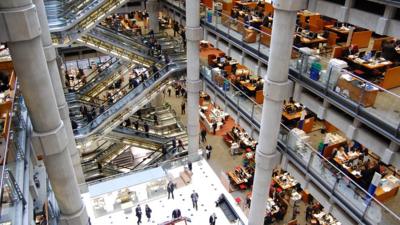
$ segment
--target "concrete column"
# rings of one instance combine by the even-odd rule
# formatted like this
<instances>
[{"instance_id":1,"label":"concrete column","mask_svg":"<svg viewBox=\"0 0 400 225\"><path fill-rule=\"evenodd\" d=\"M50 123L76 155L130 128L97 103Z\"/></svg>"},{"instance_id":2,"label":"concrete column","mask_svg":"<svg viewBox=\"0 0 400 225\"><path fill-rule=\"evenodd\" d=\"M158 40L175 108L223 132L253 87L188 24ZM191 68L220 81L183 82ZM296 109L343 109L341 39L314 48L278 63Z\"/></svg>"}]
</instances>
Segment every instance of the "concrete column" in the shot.
<instances>
[{"instance_id":1,"label":"concrete column","mask_svg":"<svg viewBox=\"0 0 400 225\"><path fill-rule=\"evenodd\" d=\"M355 0L346 0L345 5L341 7L341 10L340 15L338 19L340 21L344 22L348 22L349 12L350 10L353 6L355 2Z\"/></svg>"},{"instance_id":2,"label":"concrete column","mask_svg":"<svg viewBox=\"0 0 400 225\"><path fill-rule=\"evenodd\" d=\"M258 60L256 68L256 71L255 71L257 75L257 76L261 76L261 70L262 62L259 60Z\"/></svg>"},{"instance_id":3,"label":"concrete column","mask_svg":"<svg viewBox=\"0 0 400 225\"><path fill-rule=\"evenodd\" d=\"M386 5L384 15L378 19L378 22L375 29L375 32L379 34L384 35L388 32L387 31L389 25L390 19L392 19L394 17L396 10L396 8L392 6L388 5Z\"/></svg>"},{"instance_id":4,"label":"concrete column","mask_svg":"<svg viewBox=\"0 0 400 225\"><path fill-rule=\"evenodd\" d=\"M156 0L147 0L147 6L146 8L149 15L149 29L153 30L156 33L160 32L159 31L159 23L158 19L159 13L158 9L159 10L158 6L159 2Z\"/></svg>"},{"instance_id":5,"label":"concrete column","mask_svg":"<svg viewBox=\"0 0 400 225\"><path fill-rule=\"evenodd\" d=\"M201 82L199 78L200 69L199 52L199 41L202 39L203 31L200 25L200 0L186 0L186 28L187 50L187 90L188 94L187 111L188 116L187 127L189 142L188 140L189 160L193 161L198 158L199 142L199 132L200 128L199 123L199 92L201 88Z\"/></svg>"},{"instance_id":6,"label":"concrete column","mask_svg":"<svg viewBox=\"0 0 400 225\"><path fill-rule=\"evenodd\" d=\"M219 45L220 39L218 35L216 38L216 43L215 47L218 48L219 48Z\"/></svg>"},{"instance_id":7,"label":"concrete column","mask_svg":"<svg viewBox=\"0 0 400 225\"><path fill-rule=\"evenodd\" d=\"M324 120L326 116L326 112L330 105L330 103L325 99L324 98L322 106L319 106L317 114L317 117L322 120Z\"/></svg>"},{"instance_id":8,"label":"concrete column","mask_svg":"<svg viewBox=\"0 0 400 225\"><path fill-rule=\"evenodd\" d=\"M43 0L34 0L34 3L36 6L40 24L42 32L41 33L42 44L44 50L51 81L56 100L59 113L62 120L66 129L68 140L68 150L70 154L72 161L75 173L78 183L83 183L85 182L83 173L81 165L81 160L80 155L76 147L76 144L70 119L68 106L65 99L62 82L60 76L58 67L56 59L56 53L51 40L45 8Z\"/></svg>"},{"instance_id":9,"label":"concrete column","mask_svg":"<svg viewBox=\"0 0 400 225\"><path fill-rule=\"evenodd\" d=\"M351 139L355 139L354 138L357 133L357 129L360 127L361 123L358 119L354 118L352 125L349 126L345 133L347 138L353 140Z\"/></svg>"},{"instance_id":10,"label":"concrete column","mask_svg":"<svg viewBox=\"0 0 400 225\"><path fill-rule=\"evenodd\" d=\"M37 151L41 153L44 157L44 164L59 206L61 212L60 225L84 225L88 224L88 218L86 209L80 197L80 194L69 152L67 147L68 141L66 130L58 112L56 98L52 86L40 37L40 25L36 9L31 0L2 0L0 6L0 42L7 42L13 61L14 68L18 77L23 97L27 106L32 123L33 130L32 139L33 145Z\"/></svg>"},{"instance_id":11,"label":"concrete column","mask_svg":"<svg viewBox=\"0 0 400 225\"><path fill-rule=\"evenodd\" d=\"M246 58L246 54L243 50L242 53L240 57L240 63L243 64L244 64L245 56Z\"/></svg>"},{"instance_id":12,"label":"concrete column","mask_svg":"<svg viewBox=\"0 0 400 225\"><path fill-rule=\"evenodd\" d=\"M203 40L209 41L208 40L208 32L205 28L204 31L204 35Z\"/></svg>"},{"instance_id":13,"label":"concrete column","mask_svg":"<svg viewBox=\"0 0 400 225\"><path fill-rule=\"evenodd\" d=\"M278 133L279 133L283 100L289 98L290 88L290 84L288 81L288 72L291 55L296 18L298 10L306 8L306 0L276 0L272 3L275 9L274 14L274 21L272 31L270 54L267 74L264 78L264 97L261 122L259 143L256 150L256 165L254 179L251 205L249 215L248 225L260 225L264 224L266 205L272 173L273 169L279 161L279 155L276 149Z\"/></svg>"},{"instance_id":14,"label":"concrete column","mask_svg":"<svg viewBox=\"0 0 400 225\"><path fill-rule=\"evenodd\" d=\"M316 11L317 5L318 0L309 0L308 3L308 10L312 11Z\"/></svg>"},{"instance_id":15,"label":"concrete column","mask_svg":"<svg viewBox=\"0 0 400 225\"><path fill-rule=\"evenodd\" d=\"M389 145L385 150L383 156L381 157L381 161L386 164L392 164L394 154L399 151L399 146L396 142L392 141L391 141ZM396 166L398 165L393 165Z\"/></svg>"},{"instance_id":16,"label":"concrete column","mask_svg":"<svg viewBox=\"0 0 400 225\"><path fill-rule=\"evenodd\" d=\"M300 102L300 97L303 89L303 85L302 87L298 82L295 82L294 86L293 95L293 100L297 102Z\"/></svg>"}]
</instances>

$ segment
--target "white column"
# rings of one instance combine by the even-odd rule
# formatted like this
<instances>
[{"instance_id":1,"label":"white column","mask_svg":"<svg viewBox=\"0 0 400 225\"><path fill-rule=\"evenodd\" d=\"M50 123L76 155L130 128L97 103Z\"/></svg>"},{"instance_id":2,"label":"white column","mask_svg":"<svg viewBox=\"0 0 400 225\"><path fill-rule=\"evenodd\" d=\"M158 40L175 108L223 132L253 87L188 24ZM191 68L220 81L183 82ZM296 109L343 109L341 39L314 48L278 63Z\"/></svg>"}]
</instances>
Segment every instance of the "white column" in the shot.
<instances>
[{"instance_id":1,"label":"white column","mask_svg":"<svg viewBox=\"0 0 400 225\"><path fill-rule=\"evenodd\" d=\"M276 150L277 140L281 120L283 100L289 98L290 89L290 85L288 81L288 71L292 48L296 17L298 10L306 8L306 0L275 0L273 4L275 9L274 14L274 21L272 31L270 55L267 74L264 78L264 100L263 104L260 131L259 143L256 150L256 165L254 179L251 205L249 215L249 225L260 225L264 224L266 205L272 173L273 169L279 161L279 155Z\"/></svg>"},{"instance_id":2,"label":"white column","mask_svg":"<svg viewBox=\"0 0 400 225\"><path fill-rule=\"evenodd\" d=\"M388 5L386 5L384 15L378 19L378 22L375 29L375 32L379 34L384 35L388 32L387 31L389 25L390 19L392 19L394 17L396 10L396 8L392 6Z\"/></svg>"},{"instance_id":3,"label":"white column","mask_svg":"<svg viewBox=\"0 0 400 225\"><path fill-rule=\"evenodd\" d=\"M153 30L156 33L160 32L159 31L159 23L158 19L159 13L158 9L159 10L158 6L159 2L156 0L147 0L147 6L146 8L149 15L149 29Z\"/></svg>"},{"instance_id":4,"label":"white column","mask_svg":"<svg viewBox=\"0 0 400 225\"><path fill-rule=\"evenodd\" d=\"M308 10L312 11L316 11L317 4L318 0L309 0L308 3Z\"/></svg>"},{"instance_id":5,"label":"white column","mask_svg":"<svg viewBox=\"0 0 400 225\"><path fill-rule=\"evenodd\" d=\"M36 151L41 153L44 157L44 164L59 206L61 213L59 224L64 225L84 225L88 224L88 218L86 209L81 199L79 190L69 152L67 147L68 141L66 130L58 112L56 98L52 86L40 37L41 30L36 8L32 3L32 0L2 0L0 3L0 41L8 44L13 61L14 68L17 75L23 96L29 112L33 128L32 143Z\"/></svg>"},{"instance_id":6,"label":"white column","mask_svg":"<svg viewBox=\"0 0 400 225\"><path fill-rule=\"evenodd\" d=\"M201 86L201 82L199 78L199 69L200 65L199 56L199 42L202 38L203 34L202 28L200 26L200 0L186 0L186 28L187 50L187 90L188 94L187 111L188 116L187 127L189 140L188 144L189 154L189 160L193 161L198 157L199 143L199 93Z\"/></svg>"},{"instance_id":7,"label":"white column","mask_svg":"<svg viewBox=\"0 0 400 225\"><path fill-rule=\"evenodd\" d=\"M297 102L300 102L300 97L303 89L303 85L302 87L301 84L297 82L295 82L294 87L293 96L293 100Z\"/></svg>"},{"instance_id":8,"label":"white column","mask_svg":"<svg viewBox=\"0 0 400 225\"><path fill-rule=\"evenodd\" d=\"M75 139L73 132L69 115L69 111L68 106L65 99L62 82L60 76L58 67L56 59L56 53L51 40L45 8L43 0L34 0L37 10L40 24L42 32L41 33L42 44L44 50L53 90L55 94L58 110L61 118L63 122L66 129L68 140L68 150L70 154L72 161L75 173L78 183L83 183L85 182L83 173L81 165L81 161L80 154L77 149Z\"/></svg>"},{"instance_id":9,"label":"white column","mask_svg":"<svg viewBox=\"0 0 400 225\"><path fill-rule=\"evenodd\" d=\"M340 15L338 19L340 21L344 22L348 22L348 19L350 10L353 6L355 2L355 0L346 0L345 5L341 7L341 10Z\"/></svg>"}]
</instances>

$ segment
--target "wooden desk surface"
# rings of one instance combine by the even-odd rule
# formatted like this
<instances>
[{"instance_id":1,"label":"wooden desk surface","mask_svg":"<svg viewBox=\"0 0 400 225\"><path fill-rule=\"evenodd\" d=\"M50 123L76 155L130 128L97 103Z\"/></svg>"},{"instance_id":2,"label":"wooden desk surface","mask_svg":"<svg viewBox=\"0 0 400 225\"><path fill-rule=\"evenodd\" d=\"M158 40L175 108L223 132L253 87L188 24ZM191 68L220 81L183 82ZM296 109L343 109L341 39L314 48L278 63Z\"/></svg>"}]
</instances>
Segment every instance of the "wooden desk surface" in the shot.
<instances>
[{"instance_id":1,"label":"wooden desk surface","mask_svg":"<svg viewBox=\"0 0 400 225\"><path fill-rule=\"evenodd\" d=\"M282 116L284 116L286 119L290 121L290 120L299 119L301 116L301 111L299 112L294 113L290 114L285 111L283 111Z\"/></svg>"},{"instance_id":2,"label":"wooden desk surface","mask_svg":"<svg viewBox=\"0 0 400 225\"><path fill-rule=\"evenodd\" d=\"M327 42L327 39L322 37L317 36L319 37L312 39L310 39L298 34L295 35L301 36L299 37L302 39L300 39L303 44L313 44Z\"/></svg>"},{"instance_id":3,"label":"wooden desk surface","mask_svg":"<svg viewBox=\"0 0 400 225\"><path fill-rule=\"evenodd\" d=\"M358 59L360 58L356 57L347 57L348 60L354 63L361 65L366 68L370 70L379 69L384 67L389 66L393 64L391 61L386 60L381 62L373 63L369 62L363 63L357 60Z\"/></svg>"},{"instance_id":4,"label":"wooden desk surface","mask_svg":"<svg viewBox=\"0 0 400 225\"><path fill-rule=\"evenodd\" d=\"M382 202L386 201L394 197L397 193L400 187L400 185L395 185L393 188L386 192L384 190L381 186L378 186L375 192L375 198Z\"/></svg>"},{"instance_id":5,"label":"wooden desk surface","mask_svg":"<svg viewBox=\"0 0 400 225\"><path fill-rule=\"evenodd\" d=\"M292 183L288 185L287 184L285 185L278 179L275 178L277 177L273 177L273 180L284 190L290 189L291 188L295 186L296 184L297 183Z\"/></svg>"},{"instance_id":6,"label":"wooden desk surface","mask_svg":"<svg viewBox=\"0 0 400 225\"><path fill-rule=\"evenodd\" d=\"M339 33L344 35L348 35L350 31L350 29L344 29L342 28L334 27L334 25L327 25L326 24L325 29L332 31L336 33Z\"/></svg>"},{"instance_id":7,"label":"wooden desk surface","mask_svg":"<svg viewBox=\"0 0 400 225\"><path fill-rule=\"evenodd\" d=\"M244 81L240 81L240 84L250 91L252 92L256 90L256 87L252 84L249 82Z\"/></svg>"}]
</instances>

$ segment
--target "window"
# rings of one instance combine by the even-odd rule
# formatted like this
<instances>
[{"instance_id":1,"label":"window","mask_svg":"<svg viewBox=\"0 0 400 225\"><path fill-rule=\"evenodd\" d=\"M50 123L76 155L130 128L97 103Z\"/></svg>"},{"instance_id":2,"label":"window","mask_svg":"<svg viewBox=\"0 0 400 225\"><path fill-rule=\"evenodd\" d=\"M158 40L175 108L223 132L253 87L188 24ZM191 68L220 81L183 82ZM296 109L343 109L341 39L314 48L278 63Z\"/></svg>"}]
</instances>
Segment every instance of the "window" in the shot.
<instances>
[{"instance_id":1,"label":"window","mask_svg":"<svg viewBox=\"0 0 400 225\"><path fill-rule=\"evenodd\" d=\"M345 1L347 0L326 0L326 1L341 5L345 5Z\"/></svg>"},{"instance_id":2,"label":"window","mask_svg":"<svg viewBox=\"0 0 400 225\"><path fill-rule=\"evenodd\" d=\"M385 5L380 4L375 2L372 2L364 0L356 0L354 6L355 9L363 10L364 11L379 15L383 15L385 10Z\"/></svg>"}]
</instances>

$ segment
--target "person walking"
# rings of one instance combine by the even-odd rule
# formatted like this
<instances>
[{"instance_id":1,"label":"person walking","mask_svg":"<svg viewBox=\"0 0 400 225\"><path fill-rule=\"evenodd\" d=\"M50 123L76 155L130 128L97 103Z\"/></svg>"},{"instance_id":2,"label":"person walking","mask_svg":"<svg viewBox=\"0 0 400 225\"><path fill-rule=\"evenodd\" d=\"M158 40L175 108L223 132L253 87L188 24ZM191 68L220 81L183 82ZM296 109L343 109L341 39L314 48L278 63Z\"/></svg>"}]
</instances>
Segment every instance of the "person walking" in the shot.
<instances>
[{"instance_id":1,"label":"person walking","mask_svg":"<svg viewBox=\"0 0 400 225\"><path fill-rule=\"evenodd\" d=\"M178 145L177 148L179 152L181 150L179 149L185 150L184 145L183 147L183 142L180 138L178 141Z\"/></svg>"},{"instance_id":2,"label":"person walking","mask_svg":"<svg viewBox=\"0 0 400 225\"><path fill-rule=\"evenodd\" d=\"M206 142L206 138L207 132L205 128L202 129L200 135L201 133L201 142L205 143Z\"/></svg>"},{"instance_id":3,"label":"person walking","mask_svg":"<svg viewBox=\"0 0 400 225\"><path fill-rule=\"evenodd\" d=\"M142 211L140 205L138 204L135 211L136 211L137 223L138 225L143 222L141 220L142 215Z\"/></svg>"},{"instance_id":4,"label":"person walking","mask_svg":"<svg viewBox=\"0 0 400 225\"><path fill-rule=\"evenodd\" d=\"M217 122L214 122L212 125L213 130L213 134L216 135L216 130L218 126Z\"/></svg>"},{"instance_id":5,"label":"person walking","mask_svg":"<svg viewBox=\"0 0 400 225\"><path fill-rule=\"evenodd\" d=\"M207 160L209 160L211 155L212 147L209 143L206 147L206 156Z\"/></svg>"},{"instance_id":6,"label":"person walking","mask_svg":"<svg viewBox=\"0 0 400 225\"><path fill-rule=\"evenodd\" d=\"M179 31L179 25L177 21L175 21L173 25L174 37L176 36L176 35Z\"/></svg>"},{"instance_id":7,"label":"person walking","mask_svg":"<svg viewBox=\"0 0 400 225\"><path fill-rule=\"evenodd\" d=\"M146 204L145 207L145 212L147 219L148 217L148 223L150 221L151 217L151 215L152 211L150 207Z\"/></svg>"},{"instance_id":8,"label":"person walking","mask_svg":"<svg viewBox=\"0 0 400 225\"><path fill-rule=\"evenodd\" d=\"M192 162L190 160L188 163L188 167L189 171L193 172L192 171Z\"/></svg>"},{"instance_id":9,"label":"person walking","mask_svg":"<svg viewBox=\"0 0 400 225\"><path fill-rule=\"evenodd\" d=\"M172 217L173 219L180 218L181 217L181 213L180 209L174 209L172 213Z\"/></svg>"},{"instance_id":10,"label":"person walking","mask_svg":"<svg viewBox=\"0 0 400 225\"><path fill-rule=\"evenodd\" d=\"M214 214L210 215L209 221L210 225L215 225L216 221L217 218L215 213L212 213Z\"/></svg>"},{"instance_id":11,"label":"person walking","mask_svg":"<svg viewBox=\"0 0 400 225\"><path fill-rule=\"evenodd\" d=\"M149 126L145 121L144 123L143 127L144 125L144 130L147 138L148 136L149 138Z\"/></svg>"},{"instance_id":12,"label":"person walking","mask_svg":"<svg viewBox=\"0 0 400 225\"><path fill-rule=\"evenodd\" d=\"M153 118L155 125L159 125L158 120L158 118L156 114L154 112L153 117Z\"/></svg>"},{"instance_id":13,"label":"person walking","mask_svg":"<svg viewBox=\"0 0 400 225\"><path fill-rule=\"evenodd\" d=\"M184 115L185 113L185 104L184 100L181 104L181 114Z\"/></svg>"},{"instance_id":14,"label":"person walking","mask_svg":"<svg viewBox=\"0 0 400 225\"><path fill-rule=\"evenodd\" d=\"M133 123L135 130L138 130L139 128L139 124L138 120L135 120Z\"/></svg>"},{"instance_id":15,"label":"person walking","mask_svg":"<svg viewBox=\"0 0 400 225\"><path fill-rule=\"evenodd\" d=\"M175 186L172 181L169 181L167 185L168 198L169 200L171 195L172 199L174 199L174 190Z\"/></svg>"},{"instance_id":16,"label":"person walking","mask_svg":"<svg viewBox=\"0 0 400 225\"><path fill-rule=\"evenodd\" d=\"M195 208L197 212L198 208L198 200L199 196L197 192L194 190L193 191L193 192L190 197L191 197L192 202L193 206L193 208Z\"/></svg>"},{"instance_id":17,"label":"person walking","mask_svg":"<svg viewBox=\"0 0 400 225\"><path fill-rule=\"evenodd\" d=\"M170 96L171 98L171 94L172 90L171 86L168 86L167 90L169 98Z\"/></svg>"}]
</instances>

